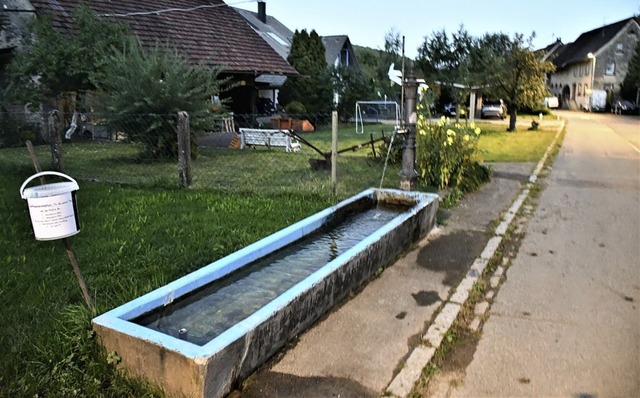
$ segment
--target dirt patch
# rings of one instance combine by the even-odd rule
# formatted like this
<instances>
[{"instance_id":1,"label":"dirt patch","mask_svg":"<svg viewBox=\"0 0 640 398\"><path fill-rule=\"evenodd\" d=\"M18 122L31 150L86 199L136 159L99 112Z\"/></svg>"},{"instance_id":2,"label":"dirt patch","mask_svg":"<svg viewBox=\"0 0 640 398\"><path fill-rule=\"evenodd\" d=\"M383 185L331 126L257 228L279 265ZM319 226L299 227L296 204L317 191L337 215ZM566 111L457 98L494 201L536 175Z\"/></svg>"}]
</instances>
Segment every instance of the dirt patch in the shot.
<instances>
[{"instance_id":1,"label":"dirt patch","mask_svg":"<svg viewBox=\"0 0 640 398\"><path fill-rule=\"evenodd\" d=\"M301 377L293 375L269 371L264 372L260 372L255 378L247 380L241 391L236 391L230 395L231 397L254 398L267 398L271 397L286 398L293 398L319 396L326 397L357 398L379 397L381 393L370 390L358 383L350 379L334 377Z\"/></svg>"},{"instance_id":2,"label":"dirt patch","mask_svg":"<svg viewBox=\"0 0 640 398\"><path fill-rule=\"evenodd\" d=\"M445 277L443 283L449 286L453 286L459 282L468 270L469 266L482 252L489 238L484 232L478 231L466 231L461 230L440 236L421 249L417 257L417 262L420 266L435 272L445 272Z\"/></svg>"}]
</instances>

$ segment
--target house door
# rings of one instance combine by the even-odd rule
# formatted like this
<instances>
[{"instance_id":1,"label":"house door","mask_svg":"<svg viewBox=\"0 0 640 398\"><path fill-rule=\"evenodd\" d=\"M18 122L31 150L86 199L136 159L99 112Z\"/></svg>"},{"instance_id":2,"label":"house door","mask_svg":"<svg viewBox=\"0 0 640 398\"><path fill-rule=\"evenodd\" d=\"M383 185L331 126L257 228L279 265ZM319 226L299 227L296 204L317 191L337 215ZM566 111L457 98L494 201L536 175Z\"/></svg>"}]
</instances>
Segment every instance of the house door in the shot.
<instances>
[{"instance_id":1,"label":"house door","mask_svg":"<svg viewBox=\"0 0 640 398\"><path fill-rule=\"evenodd\" d=\"M571 97L571 91L569 86L565 85L562 90L561 101L561 107L564 109L569 109L569 101Z\"/></svg>"}]
</instances>

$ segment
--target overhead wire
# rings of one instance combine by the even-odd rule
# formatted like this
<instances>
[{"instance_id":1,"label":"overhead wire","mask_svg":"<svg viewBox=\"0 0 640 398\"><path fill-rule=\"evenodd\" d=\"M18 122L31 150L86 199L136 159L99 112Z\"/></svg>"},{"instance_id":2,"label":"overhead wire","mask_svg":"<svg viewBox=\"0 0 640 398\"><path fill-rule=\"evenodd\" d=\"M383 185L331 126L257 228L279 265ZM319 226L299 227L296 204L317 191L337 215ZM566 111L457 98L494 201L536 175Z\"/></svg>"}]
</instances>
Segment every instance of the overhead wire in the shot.
<instances>
[{"instance_id":1,"label":"overhead wire","mask_svg":"<svg viewBox=\"0 0 640 398\"><path fill-rule=\"evenodd\" d=\"M222 7L227 6L234 6L240 4L257 2L259 0L246 0L242 1L238 1L233 3L213 4L203 5L186 8L171 8L149 11L143 11L127 13L112 13L98 14L102 17L125 17L136 16L159 15L164 13L175 12L188 12L195 11L201 9L205 9Z\"/></svg>"}]
</instances>

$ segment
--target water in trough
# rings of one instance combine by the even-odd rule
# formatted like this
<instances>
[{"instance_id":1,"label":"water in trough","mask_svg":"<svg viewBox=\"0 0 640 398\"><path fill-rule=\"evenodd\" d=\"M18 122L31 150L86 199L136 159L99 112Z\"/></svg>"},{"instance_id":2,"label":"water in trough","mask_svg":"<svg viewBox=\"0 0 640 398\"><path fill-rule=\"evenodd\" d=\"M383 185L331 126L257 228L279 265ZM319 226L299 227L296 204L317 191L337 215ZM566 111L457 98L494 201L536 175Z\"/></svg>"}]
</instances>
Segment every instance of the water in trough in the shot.
<instances>
[{"instance_id":1,"label":"water in trough","mask_svg":"<svg viewBox=\"0 0 640 398\"><path fill-rule=\"evenodd\" d=\"M167 305L137 318L133 322L171 336L177 337L198 345L204 345L226 330L249 316L286 291L370 235L407 209L401 206L377 205L361 211L346 214L318 231L305 237L278 251L269 254L235 272Z\"/></svg>"}]
</instances>

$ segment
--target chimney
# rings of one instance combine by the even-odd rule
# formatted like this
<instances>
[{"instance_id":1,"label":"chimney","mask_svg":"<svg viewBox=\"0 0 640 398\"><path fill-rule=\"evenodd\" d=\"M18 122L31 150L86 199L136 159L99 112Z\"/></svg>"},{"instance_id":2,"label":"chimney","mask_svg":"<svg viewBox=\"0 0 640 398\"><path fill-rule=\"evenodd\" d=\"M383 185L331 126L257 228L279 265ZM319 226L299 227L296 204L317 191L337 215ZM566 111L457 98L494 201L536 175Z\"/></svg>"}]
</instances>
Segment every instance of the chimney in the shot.
<instances>
[{"instance_id":1,"label":"chimney","mask_svg":"<svg viewBox=\"0 0 640 398\"><path fill-rule=\"evenodd\" d=\"M264 1L258 1L258 18L261 22L266 23L267 18L266 11L266 2Z\"/></svg>"}]
</instances>

